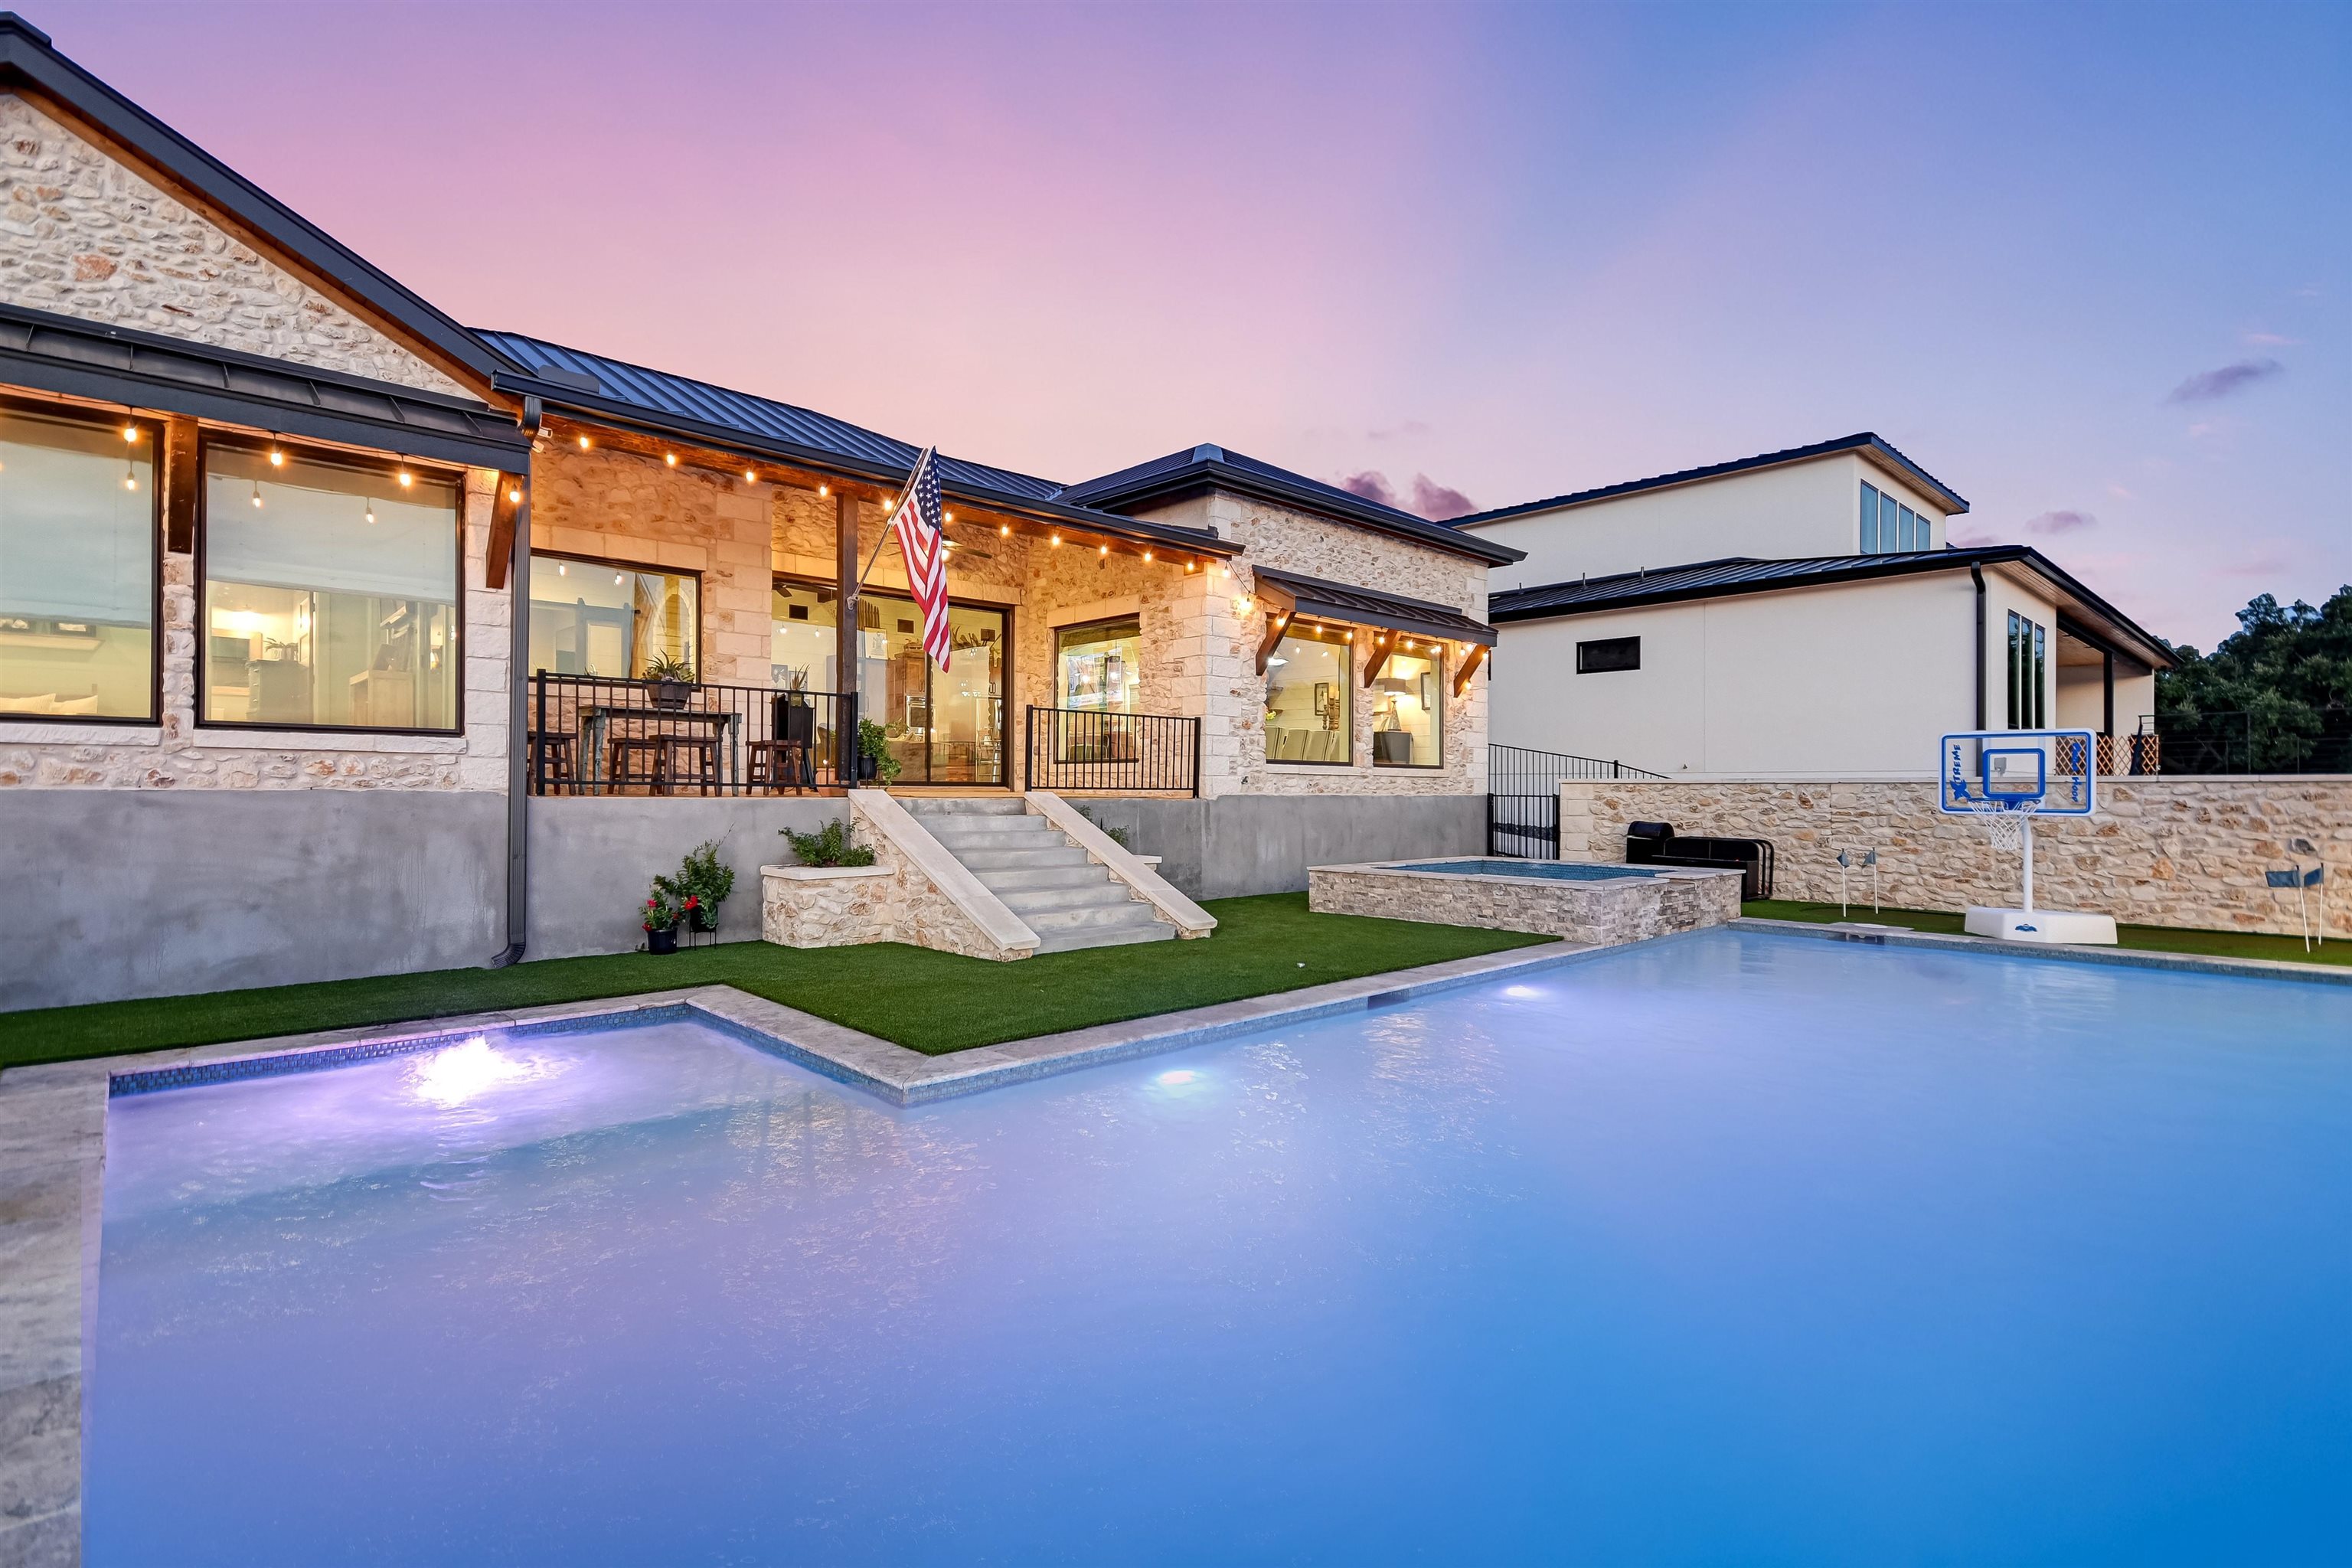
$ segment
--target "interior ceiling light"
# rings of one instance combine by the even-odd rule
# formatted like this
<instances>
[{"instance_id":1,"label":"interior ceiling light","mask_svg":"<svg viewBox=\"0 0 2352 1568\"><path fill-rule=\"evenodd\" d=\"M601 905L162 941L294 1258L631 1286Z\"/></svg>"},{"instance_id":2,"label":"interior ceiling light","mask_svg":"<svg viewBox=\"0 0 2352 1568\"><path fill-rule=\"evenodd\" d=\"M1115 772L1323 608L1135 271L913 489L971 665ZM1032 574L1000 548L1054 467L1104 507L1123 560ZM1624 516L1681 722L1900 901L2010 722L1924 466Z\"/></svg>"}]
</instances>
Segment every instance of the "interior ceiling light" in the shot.
<instances>
[{"instance_id":1,"label":"interior ceiling light","mask_svg":"<svg viewBox=\"0 0 2352 1568\"><path fill-rule=\"evenodd\" d=\"M366 500L363 516L364 521L369 524L374 524L377 520L375 511L373 508L372 496Z\"/></svg>"},{"instance_id":2,"label":"interior ceiling light","mask_svg":"<svg viewBox=\"0 0 2352 1568\"><path fill-rule=\"evenodd\" d=\"M257 478L253 482L250 502L254 508L258 509L264 505L263 498L259 490Z\"/></svg>"}]
</instances>

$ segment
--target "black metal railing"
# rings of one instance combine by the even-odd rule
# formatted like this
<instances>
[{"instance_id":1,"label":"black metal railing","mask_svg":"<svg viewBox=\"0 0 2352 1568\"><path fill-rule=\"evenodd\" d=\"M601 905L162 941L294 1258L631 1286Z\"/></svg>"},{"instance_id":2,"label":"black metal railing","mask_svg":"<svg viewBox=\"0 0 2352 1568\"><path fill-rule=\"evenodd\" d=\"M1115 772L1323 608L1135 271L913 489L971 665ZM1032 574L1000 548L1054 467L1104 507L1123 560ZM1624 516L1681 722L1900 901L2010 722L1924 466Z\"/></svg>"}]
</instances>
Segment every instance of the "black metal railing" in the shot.
<instances>
[{"instance_id":1,"label":"black metal railing","mask_svg":"<svg viewBox=\"0 0 2352 1568\"><path fill-rule=\"evenodd\" d=\"M1037 707L1026 708L1026 784L1030 788L1198 795L1202 721L1193 718Z\"/></svg>"},{"instance_id":2,"label":"black metal railing","mask_svg":"<svg viewBox=\"0 0 2352 1568\"><path fill-rule=\"evenodd\" d=\"M535 795L736 795L803 792L843 787L860 776L856 695L782 690L767 688L556 674L539 670L530 679L527 762L530 791Z\"/></svg>"},{"instance_id":3,"label":"black metal railing","mask_svg":"<svg viewBox=\"0 0 2352 1568\"><path fill-rule=\"evenodd\" d=\"M1618 762L1499 744L1488 745L1487 847L1489 855L1556 860L1559 856L1559 789L1563 781L1633 779L1660 780L1665 776Z\"/></svg>"},{"instance_id":4,"label":"black metal railing","mask_svg":"<svg viewBox=\"0 0 2352 1568\"><path fill-rule=\"evenodd\" d=\"M2315 714L2270 716L2244 712L2162 713L2142 716L2137 733L2130 738L2136 767L2131 771L2167 774L2352 773L2352 713L2324 710Z\"/></svg>"}]
</instances>

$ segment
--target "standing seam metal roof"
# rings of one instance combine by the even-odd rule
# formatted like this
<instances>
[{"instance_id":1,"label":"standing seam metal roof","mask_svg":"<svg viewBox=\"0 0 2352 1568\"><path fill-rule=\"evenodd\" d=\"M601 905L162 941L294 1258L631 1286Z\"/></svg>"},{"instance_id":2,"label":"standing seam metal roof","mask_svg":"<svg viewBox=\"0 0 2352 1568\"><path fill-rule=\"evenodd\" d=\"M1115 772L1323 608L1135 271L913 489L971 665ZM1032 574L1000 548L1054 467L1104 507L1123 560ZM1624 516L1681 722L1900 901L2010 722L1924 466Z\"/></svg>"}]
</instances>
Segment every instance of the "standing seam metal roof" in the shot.
<instances>
[{"instance_id":1,"label":"standing seam metal roof","mask_svg":"<svg viewBox=\"0 0 2352 1568\"><path fill-rule=\"evenodd\" d=\"M516 333L477 329L477 334L524 370L536 374L551 370L594 377L604 398L659 414L691 419L864 462L908 469L920 452L917 447L814 411ZM941 454L937 460L941 476L948 482L1042 501L1056 500L1064 488L1055 482Z\"/></svg>"}]
</instances>

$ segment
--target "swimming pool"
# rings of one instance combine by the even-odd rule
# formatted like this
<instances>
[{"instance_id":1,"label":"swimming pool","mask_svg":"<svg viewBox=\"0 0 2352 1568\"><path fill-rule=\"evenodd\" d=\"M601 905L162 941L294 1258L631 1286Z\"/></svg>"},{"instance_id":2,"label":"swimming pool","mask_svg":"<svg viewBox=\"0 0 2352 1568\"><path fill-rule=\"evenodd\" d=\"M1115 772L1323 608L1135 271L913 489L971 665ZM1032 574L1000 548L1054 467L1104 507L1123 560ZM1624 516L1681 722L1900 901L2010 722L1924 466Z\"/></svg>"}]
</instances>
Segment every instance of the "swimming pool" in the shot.
<instances>
[{"instance_id":1,"label":"swimming pool","mask_svg":"<svg viewBox=\"0 0 2352 1568\"><path fill-rule=\"evenodd\" d=\"M85 1508L91 1564L534 1563L2312 1563L2352 1553L2352 990L1715 931L1423 1001L901 1110L688 1023L464 1045L322 1072L121 1098L110 1110Z\"/></svg>"}]
</instances>

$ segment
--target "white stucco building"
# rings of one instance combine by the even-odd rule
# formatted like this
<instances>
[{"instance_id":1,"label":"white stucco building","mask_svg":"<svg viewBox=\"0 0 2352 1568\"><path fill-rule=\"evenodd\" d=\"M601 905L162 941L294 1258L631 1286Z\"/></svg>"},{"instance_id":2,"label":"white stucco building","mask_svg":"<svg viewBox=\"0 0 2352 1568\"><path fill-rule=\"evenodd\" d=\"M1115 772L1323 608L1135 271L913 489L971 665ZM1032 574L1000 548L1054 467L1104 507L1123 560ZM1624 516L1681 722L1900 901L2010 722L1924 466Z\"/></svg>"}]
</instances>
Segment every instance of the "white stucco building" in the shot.
<instances>
[{"instance_id":1,"label":"white stucco building","mask_svg":"<svg viewBox=\"0 0 2352 1568\"><path fill-rule=\"evenodd\" d=\"M2154 708L2153 671L2172 662L2168 647L2042 555L2023 544L1951 548L1947 525L1968 502L1874 434L1844 438L1455 519L1455 527L1527 552L1526 562L1496 569L1488 613L1498 632L1489 724L1496 742L1613 761L1667 776L1854 778L1916 775L1929 769L1936 736L1960 729L2074 727L2126 738ZM2110 771L2129 771L2130 747L2121 742L2100 748Z\"/></svg>"}]
</instances>

